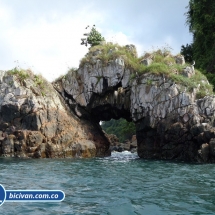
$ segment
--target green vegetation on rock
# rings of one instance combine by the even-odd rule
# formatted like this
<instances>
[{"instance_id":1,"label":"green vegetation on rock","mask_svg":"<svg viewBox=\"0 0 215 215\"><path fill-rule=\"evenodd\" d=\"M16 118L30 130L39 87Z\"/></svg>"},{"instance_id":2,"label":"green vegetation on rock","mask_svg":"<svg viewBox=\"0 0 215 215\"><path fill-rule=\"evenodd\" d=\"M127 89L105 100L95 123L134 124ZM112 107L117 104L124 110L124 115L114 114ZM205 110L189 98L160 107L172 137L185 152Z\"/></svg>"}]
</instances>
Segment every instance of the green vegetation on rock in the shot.
<instances>
[{"instance_id":1,"label":"green vegetation on rock","mask_svg":"<svg viewBox=\"0 0 215 215\"><path fill-rule=\"evenodd\" d=\"M181 53L184 57L186 62L192 63L193 61L193 51L192 44L186 44L186 46L182 45L181 48Z\"/></svg>"},{"instance_id":2,"label":"green vegetation on rock","mask_svg":"<svg viewBox=\"0 0 215 215\"><path fill-rule=\"evenodd\" d=\"M91 29L90 33L86 33L83 35L87 37L86 38L82 38L81 40L81 42L82 40L81 45L83 45L87 46L88 44L92 46L94 46L98 45L102 42L105 41L104 37L102 37L101 33L99 33L96 29L94 24L93 27ZM89 26L86 27L86 28L87 29Z\"/></svg>"},{"instance_id":3,"label":"green vegetation on rock","mask_svg":"<svg viewBox=\"0 0 215 215\"><path fill-rule=\"evenodd\" d=\"M207 76L209 81L215 86L215 29L215 0L190 0L188 7L187 5L188 10L186 14L187 19L187 23L190 31L193 35L193 43L189 45L182 46L181 53L185 55L186 61L188 57L189 60L193 59L196 63L196 68L197 68L204 72L205 70L205 75Z\"/></svg>"},{"instance_id":4,"label":"green vegetation on rock","mask_svg":"<svg viewBox=\"0 0 215 215\"><path fill-rule=\"evenodd\" d=\"M49 84L45 78L41 75L37 75L33 73L30 69L25 70L20 68L15 67L15 68L8 71L7 72L8 74L16 77L18 79L14 79L19 82L20 82L21 85L26 85L26 87L30 87L31 86L27 86L26 80L29 79L33 82L34 87L37 87L40 91L41 95L44 96L48 93L49 93Z\"/></svg>"},{"instance_id":5,"label":"green vegetation on rock","mask_svg":"<svg viewBox=\"0 0 215 215\"><path fill-rule=\"evenodd\" d=\"M53 83L63 80L63 79L68 80L68 76L69 77L71 73L74 73L78 71L78 69L74 67L70 67L72 68L69 68L66 74L63 74L61 75L52 82Z\"/></svg>"},{"instance_id":6,"label":"green vegetation on rock","mask_svg":"<svg viewBox=\"0 0 215 215\"><path fill-rule=\"evenodd\" d=\"M16 76L18 80L18 82L19 80L21 84L25 79L26 79L30 77L30 73L29 75L30 72L26 70L20 69L19 70L16 66L14 69L8 71L9 74L12 75Z\"/></svg>"},{"instance_id":7,"label":"green vegetation on rock","mask_svg":"<svg viewBox=\"0 0 215 215\"><path fill-rule=\"evenodd\" d=\"M80 67L89 64L95 64L99 59L102 64L104 68L111 62L115 60L120 58L124 60L125 67L129 68L131 72L131 80L137 78L137 73L139 77L144 74L164 75L168 78L176 83L181 85L187 88L187 90L191 92L195 88L199 88L198 98L204 97L206 95L213 95L213 89L212 85L208 84L207 79L199 70L195 69L195 74L191 77L187 77L183 75L183 73L186 67L192 67L188 64L176 64L175 58L181 55L173 56L168 48L159 49L145 54L137 58L136 51L131 50L126 46L119 46L118 44L108 43L102 45L98 45L90 48L88 53L85 56L80 62ZM148 66L143 63L143 59L148 59L150 58L151 62Z\"/></svg>"},{"instance_id":8,"label":"green vegetation on rock","mask_svg":"<svg viewBox=\"0 0 215 215\"><path fill-rule=\"evenodd\" d=\"M102 122L101 128L108 134L113 134L117 136L119 138L120 142L123 142L128 139L130 140L135 133L135 126L133 122L129 122L122 118L118 120L110 119L112 120L108 121Z\"/></svg>"}]
</instances>

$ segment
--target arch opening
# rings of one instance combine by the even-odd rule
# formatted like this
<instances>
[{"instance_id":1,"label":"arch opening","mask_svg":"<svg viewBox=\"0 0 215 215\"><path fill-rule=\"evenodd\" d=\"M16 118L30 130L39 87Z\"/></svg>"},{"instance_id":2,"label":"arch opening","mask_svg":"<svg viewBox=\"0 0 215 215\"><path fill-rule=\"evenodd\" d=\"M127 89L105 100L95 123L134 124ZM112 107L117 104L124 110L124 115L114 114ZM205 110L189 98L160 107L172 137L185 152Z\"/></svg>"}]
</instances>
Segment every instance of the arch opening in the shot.
<instances>
[{"instance_id":1,"label":"arch opening","mask_svg":"<svg viewBox=\"0 0 215 215\"><path fill-rule=\"evenodd\" d=\"M124 107L123 103L120 108L116 107L114 107L110 104L104 104L106 105L98 106L96 107L91 110L91 114L93 117L97 122L104 121L110 121L111 119L118 120L121 118L123 118L127 120L129 122L133 121L132 120L130 112L124 108Z\"/></svg>"},{"instance_id":2,"label":"arch opening","mask_svg":"<svg viewBox=\"0 0 215 215\"><path fill-rule=\"evenodd\" d=\"M130 122L125 119L126 118L121 118L117 119L117 120L112 118L111 120L107 121L102 121L101 124L102 129L104 130L107 135L107 136L110 141L110 147L111 151L123 152L124 151L137 152L137 146L136 133L136 129L135 125L131 120Z\"/></svg>"}]
</instances>

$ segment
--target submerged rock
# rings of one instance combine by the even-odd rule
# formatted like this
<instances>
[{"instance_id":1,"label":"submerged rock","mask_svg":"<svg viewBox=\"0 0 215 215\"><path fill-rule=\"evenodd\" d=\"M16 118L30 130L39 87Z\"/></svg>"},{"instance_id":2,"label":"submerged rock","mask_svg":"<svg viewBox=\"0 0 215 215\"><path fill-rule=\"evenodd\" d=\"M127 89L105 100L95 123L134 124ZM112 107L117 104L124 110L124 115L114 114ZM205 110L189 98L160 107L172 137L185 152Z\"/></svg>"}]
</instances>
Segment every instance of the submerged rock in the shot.
<instances>
[{"instance_id":1,"label":"submerged rock","mask_svg":"<svg viewBox=\"0 0 215 215\"><path fill-rule=\"evenodd\" d=\"M106 134L106 135L110 142L110 150L113 151L121 152L124 151L129 151L136 152L137 146L137 144L136 137L132 137L131 143L129 140L128 140L123 143L120 142L116 135L112 134Z\"/></svg>"}]
</instances>

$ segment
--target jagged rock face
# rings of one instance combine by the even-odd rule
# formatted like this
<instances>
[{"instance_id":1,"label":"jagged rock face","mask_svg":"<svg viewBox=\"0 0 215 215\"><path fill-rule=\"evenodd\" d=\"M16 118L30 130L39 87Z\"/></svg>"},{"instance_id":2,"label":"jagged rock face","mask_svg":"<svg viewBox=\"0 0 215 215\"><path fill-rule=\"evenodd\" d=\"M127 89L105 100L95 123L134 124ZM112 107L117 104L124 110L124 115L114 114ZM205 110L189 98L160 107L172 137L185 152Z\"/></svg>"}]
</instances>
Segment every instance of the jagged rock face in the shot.
<instances>
[{"instance_id":1,"label":"jagged rock face","mask_svg":"<svg viewBox=\"0 0 215 215\"><path fill-rule=\"evenodd\" d=\"M54 158L58 157L62 158L67 157L84 157L105 156L109 154L109 142L97 125L92 123L88 120L80 119L73 114L50 83L46 83L46 92L44 96L41 88L38 86L29 78L21 81L15 76L1 71L0 74L0 130L0 155L6 157L22 157L43 158L47 157Z\"/></svg>"},{"instance_id":2,"label":"jagged rock face","mask_svg":"<svg viewBox=\"0 0 215 215\"><path fill-rule=\"evenodd\" d=\"M185 60L183 55L177 55L175 58L176 65L177 64L185 65L183 64L185 64Z\"/></svg>"},{"instance_id":3,"label":"jagged rock face","mask_svg":"<svg viewBox=\"0 0 215 215\"><path fill-rule=\"evenodd\" d=\"M214 118L215 98L212 96L208 96L202 99L196 100L196 89L189 93L185 87L176 84L165 76L149 74L145 74L139 77L131 79L131 71L126 67L122 58L118 58L114 61L109 62L108 66L104 67L99 59L95 60L92 64L87 63L76 72L69 74L62 82L62 94L76 110L76 114L80 117L86 118L86 112L97 122L101 120L119 119L121 116L136 123L136 130L138 149L138 155L143 158L170 159L199 162L215 162L215 158L214 153L215 149L214 138L215 140Z\"/></svg>"},{"instance_id":4,"label":"jagged rock face","mask_svg":"<svg viewBox=\"0 0 215 215\"><path fill-rule=\"evenodd\" d=\"M46 83L46 93L30 78L21 79L0 71L0 156L7 156L43 158L48 157L83 157L106 156L110 154L109 141L100 128L99 121L124 118L135 123L138 150L138 155L143 158L170 159L199 162L215 162L215 96L207 96L202 99L196 99L197 88L190 92L185 87L177 84L164 75L157 75L150 73L139 75L132 72L130 68L126 66L123 57L118 57L105 64L97 57L101 54L101 50L97 50L90 54L91 61L83 64L77 71L68 73L63 79L52 84ZM194 67L185 68L183 75L189 77L195 74ZM133 46L126 47L135 55ZM118 49L111 49L111 54ZM172 66L172 72L177 73ZM209 83L204 80L204 85Z\"/></svg>"},{"instance_id":5,"label":"jagged rock face","mask_svg":"<svg viewBox=\"0 0 215 215\"><path fill-rule=\"evenodd\" d=\"M107 136L110 142L110 147L111 151L115 151L119 152L126 151L136 152L137 145L136 136L136 135L133 136L131 142L128 140L124 143L120 143L120 142L116 135L112 134L107 134Z\"/></svg>"},{"instance_id":6,"label":"jagged rock face","mask_svg":"<svg viewBox=\"0 0 215 215\"><path fill-rule=\"evenodd\" d=\"M90 112L95 120L98 122L101 120L109 120L112 118L118 119L123 117L131 121L130 112L130 91L131 90L127 89L129 85L130 73L129 69L125 69L124 61L120 57L114 61L110 62L107 67L103 67L101 61L97 60L95 64L86 64L82 67L76 72L71 73L67 75L67 79L63 79L63 90L62 92L66 98L70 97L69 102L70 104L74 104L76 112L80 118L83 114L80 107L81 107Z\"/></svg>"}]
</instances>

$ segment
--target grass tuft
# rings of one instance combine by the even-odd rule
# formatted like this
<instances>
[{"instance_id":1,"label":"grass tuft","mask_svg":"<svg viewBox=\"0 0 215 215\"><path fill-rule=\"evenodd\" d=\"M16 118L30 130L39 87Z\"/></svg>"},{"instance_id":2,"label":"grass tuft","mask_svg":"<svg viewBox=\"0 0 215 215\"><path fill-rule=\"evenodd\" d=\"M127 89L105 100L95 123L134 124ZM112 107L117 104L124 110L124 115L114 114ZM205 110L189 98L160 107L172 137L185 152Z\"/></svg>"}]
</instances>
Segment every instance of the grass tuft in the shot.
<instances>
[{"instance_id":1,"label":"grass tuft","mask_svg":"<svg viewBox=\"0 0 215 215\"><path fill-rule=\"evenodd\" d=\"M25 85L25 80L29 79L33 80L35 88L36 87L38 87L39 90L40 88L41 95L44 96L50 93L51 91L49 90L51 90L49 86L50 86L49 82L41 75L36 75L29 69L25 70L20 68L15 67L15 68L8 71L6 72L10 75L15 76L17 81L19 81L21 85Z\"/></svg>"},{"instance_id":2,"label":"grass tuft","mask_svg":"<svg viewBox=\"0 0 215 215\"><path fill-rule=\"evenodd\" d=\"M131 70L131 75L130 80L133 80L136 76L137 73L139 77L140 75L148 73L158 75L164 75L178 84L185 86L189 92L192 92L194 88L198 88L197 98L205 97L203 96L208 95L213 95L213 89L212 85L208 83L207 79L199 70L195 69L195 74L190 78L183 76L182 74L185 67L190 65L186 64L184 65L180 65L175 63L175 57L171 53L169 48L164 48L152 51L152 52L145 53L141 57L137 57L126 48L126 46L119 46L118 44L109 43L102 45L94 46L90 48L88 53L85 56L80 62L80 67L84 66L86 63L90 64L94 64L99 59L105 68L109 63L117 58L123 58L124 60L125 66ZM151 58L153 62L147 66L141 63L142 59Z\"/></svg>"}]
</instances>

